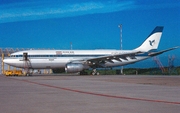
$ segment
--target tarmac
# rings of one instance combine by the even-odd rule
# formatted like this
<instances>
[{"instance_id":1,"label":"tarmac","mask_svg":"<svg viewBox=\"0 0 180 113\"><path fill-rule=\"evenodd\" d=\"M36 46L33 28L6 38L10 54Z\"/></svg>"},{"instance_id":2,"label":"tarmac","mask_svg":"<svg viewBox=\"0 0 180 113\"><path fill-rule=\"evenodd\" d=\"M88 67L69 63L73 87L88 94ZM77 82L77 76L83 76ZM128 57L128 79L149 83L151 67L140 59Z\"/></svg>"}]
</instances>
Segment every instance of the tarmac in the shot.
<instances>
[{"instance_id":1,"label":"tarmac","mask_svg":"<svg viewBox=\"0 0 180 113\"><path fill-rule=\"evenodd\" d=\"M27 77L7 77L3 75L0 75L0 112L9 113L178 113L180 110L180 76L173 76L135 75L103 75L91 76L69 75L35 75Z\"/></svg>"}]
</instances>

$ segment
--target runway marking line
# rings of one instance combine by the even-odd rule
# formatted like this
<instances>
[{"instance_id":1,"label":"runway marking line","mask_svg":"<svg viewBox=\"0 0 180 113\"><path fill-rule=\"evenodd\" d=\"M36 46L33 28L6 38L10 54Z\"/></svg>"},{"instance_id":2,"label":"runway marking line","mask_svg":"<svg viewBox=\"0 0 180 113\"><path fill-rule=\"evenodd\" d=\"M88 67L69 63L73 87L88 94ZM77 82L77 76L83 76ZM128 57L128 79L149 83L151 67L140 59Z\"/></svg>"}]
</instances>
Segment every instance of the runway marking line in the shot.
<instances>
[{"instance_id":1,"label":"runway marking line","mask_svg":"<svg viewBox=\"0 0 180 113\"><path fill-rule=\"evenodd\" d=\"M31 83L34 84L48 87L53 88L64 90L74 92L85 94L100 96L104 97L117 98L121 99L134 100L142 101L151 102L161 103L172 104L178 104L179 106L180 102L176 102L161 100L154 100L142 98L124 97L126 96L118 96L103 94L90 92L78 90L68 88L56 86L46 84L30 81L26 80L22 80L14 78L10 78L12 79L22 81L27 83Z\"/></svg>"}]
</instances>

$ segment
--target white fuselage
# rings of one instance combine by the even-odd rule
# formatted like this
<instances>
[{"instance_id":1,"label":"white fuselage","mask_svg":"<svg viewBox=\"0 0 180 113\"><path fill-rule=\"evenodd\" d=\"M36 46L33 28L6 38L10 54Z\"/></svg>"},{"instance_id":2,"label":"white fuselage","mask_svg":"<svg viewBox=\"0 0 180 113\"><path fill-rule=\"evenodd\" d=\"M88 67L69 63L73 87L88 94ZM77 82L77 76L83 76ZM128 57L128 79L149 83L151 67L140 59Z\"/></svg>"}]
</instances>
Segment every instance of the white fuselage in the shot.
<instances>
[{"instance_id":1,"label":"white fuselage","mask_svg":"<svg viewBox=\"0 0 180 113\"><path fill-rule=\"evenodd\" d=\"M26 63L27 62L23 60L23 53L28 53L29 65L28 63L29 68L38 69L46 69L61 68L65 68L65 67L67 63L76 62L76 61L79 62L87 60L85 59L93 58L97 58L101 56L105 56L112 55L130 53L137 51L135 50L30 50L26 51L22 51L11 54L11 56L5 59L4 60L5 63L15 67L24 68ZM137 62L138 61L146 59L150 57L151 56L145 55L139 55L134 57L134 59L126 57L128 58L126 59L120 59L121 61L116 60L112 60L113 62L114 63L106 61L104 65L107 67L112 67L125 65Z\"/></svg>"},{"instance_id":2,"label":"white fuselage","mask_svg":"<svg viewBox=\"0 0 180 113\"><path fill-rule=\"evenodd\" d=\"M157 50L161 37L163 29L163 26L156 26L149 36L146 39L140 46L132 50L34 50L22 51L11 54L11 57L3 60L5 63L15 67L26 68L26 67L36 69L42 69L51 68L49 69L58 68L63 68L68 72L79 72L89 68L108 67L122 66L125 65L133 63L146 59L150 57L155 56L167 51L175 49L176 48L170 48L170 49L158 52L153 52L151 51ZM28 58L24 60L23 53L27 53L28 54Z\"/></svg>"}]
</instances>

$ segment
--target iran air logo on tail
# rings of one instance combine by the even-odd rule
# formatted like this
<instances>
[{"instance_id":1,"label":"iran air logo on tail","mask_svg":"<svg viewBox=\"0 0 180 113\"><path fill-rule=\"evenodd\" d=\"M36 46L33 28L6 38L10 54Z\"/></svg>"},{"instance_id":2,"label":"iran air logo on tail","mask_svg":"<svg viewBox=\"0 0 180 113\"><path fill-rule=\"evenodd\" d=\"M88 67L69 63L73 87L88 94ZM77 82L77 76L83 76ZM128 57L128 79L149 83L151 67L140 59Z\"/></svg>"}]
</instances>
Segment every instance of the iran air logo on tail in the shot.
<instances>
[{"instance_id":1,"label":"iran air logo on tail","mask_svg":"<svg viewBox=\"0 0 180 113\"><path fill-rule=\"evenodd\" d=\"M149 40L150 45L153 46L155 42L155 40Z\"/></svg>"}]
</instances>

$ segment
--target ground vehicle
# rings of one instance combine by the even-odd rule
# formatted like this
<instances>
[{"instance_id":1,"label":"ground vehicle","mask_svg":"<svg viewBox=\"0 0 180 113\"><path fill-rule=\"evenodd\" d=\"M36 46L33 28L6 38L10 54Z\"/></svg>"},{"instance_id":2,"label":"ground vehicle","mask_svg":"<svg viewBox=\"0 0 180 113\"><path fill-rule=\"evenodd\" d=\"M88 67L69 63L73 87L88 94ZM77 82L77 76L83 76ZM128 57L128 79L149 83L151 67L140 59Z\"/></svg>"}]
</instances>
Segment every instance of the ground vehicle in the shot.
<instances>
[{"instance_id":1,"label":"ground vehicle","mask_svg":"<svg viewBox=\"0 0 180 113\"><path fill-rule=\"evenodd\" d=\"M4 74L7 76L19 76L23 75L23 74L22 70L6 70Z\"/></svg>"}]
</instances>

